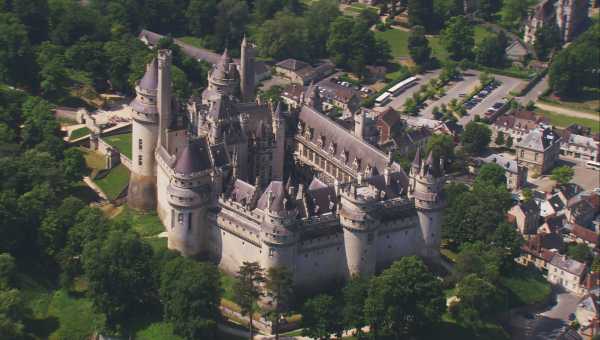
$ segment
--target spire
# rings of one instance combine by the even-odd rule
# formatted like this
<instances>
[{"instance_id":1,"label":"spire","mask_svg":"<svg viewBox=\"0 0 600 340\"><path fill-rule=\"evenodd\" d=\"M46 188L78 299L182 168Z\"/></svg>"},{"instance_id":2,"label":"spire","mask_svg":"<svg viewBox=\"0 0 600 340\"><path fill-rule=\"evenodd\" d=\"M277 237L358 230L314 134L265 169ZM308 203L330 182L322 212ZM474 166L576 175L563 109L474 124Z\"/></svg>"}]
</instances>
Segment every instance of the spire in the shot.
<instances>
[{"instance_id":1,"label":"spire","mask_svg":"<svg viewBox=\"0 0 600 340\"><path fill-rule=\"evenodd\" d=\"M317 110L317 111L321 111L322 107L321 106L321 100L318 85L317 87L312 81L307 90L307 92L306 105L307 105Z\"/></svg>"},{"instance_id":2,"label":"spire","mask_svg":"<svg viewBox=\"0 0 600 340\"><path fill-rule=\"evenodd\" d=\"M153 59L146 67L146 71L142 79L140 80L139 85L140 88L146 90L155 90L158 85L158 70L157 59L153 57Z\"/></svg>"},{"instance_id":3,"label":"spire","mask_svg":"<svg viewBox=\"0 0 600 340\"><path fill-rule=\"evenodd\" d=\"M412 163L412 167L416 168L420 168L421 164L421 150L420 146L418 146L415 155L415 157Z\"/></svg>"},{"instance_id":4,"label":"spire","mask_svg":"<svg viewBox=\"0 0 600 340\"><path fill-rule=\"evenodd\" d=\"M241 45L242 47L243 48L247 46L247 43L246 34L244 33Z\"/></svg>"},{"instance_id":5,"label":"spire","mask_svg":"<svg viewBox=\"0 0 600 340\"><path fill-rule=\"evenodd\" d=\"M282 117L282 109L281 102L280 100L277 104L275 111L273 113L274 118L279 119L283 118Z\"/></svg>"},{"instance_id":6,"label":"spire","mask_svg":"<svg viewBox=\"0 0 600 340\"><path fill-rule=\"evenodd\" d=\"M425 163L426 167L426 173L433 176L433 177L437 177L441 176L440 164L439 157L435 156L433 150L429 152L429 154L427 159Z\"/></svg>"}]
</instances>

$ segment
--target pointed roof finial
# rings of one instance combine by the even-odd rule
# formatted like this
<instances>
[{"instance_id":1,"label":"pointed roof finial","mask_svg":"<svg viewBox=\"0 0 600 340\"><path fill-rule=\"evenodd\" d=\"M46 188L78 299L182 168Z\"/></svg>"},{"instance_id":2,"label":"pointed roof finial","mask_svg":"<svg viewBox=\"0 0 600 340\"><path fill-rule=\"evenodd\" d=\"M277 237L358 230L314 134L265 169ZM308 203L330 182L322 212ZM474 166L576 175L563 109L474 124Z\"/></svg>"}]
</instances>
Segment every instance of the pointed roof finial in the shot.
<instances>
[{"instance_id":1,"label":"pointed roof finial","mask_svg":"<svg viewBox=\"0 0 600 340\"><path fill-rule=\"evenodd\" d=\"M413 167L417 167L417 168L421 166L421 148L422 147L418 146L415 155L415 157L412 163Z\"/></svg>"}]
</instances>

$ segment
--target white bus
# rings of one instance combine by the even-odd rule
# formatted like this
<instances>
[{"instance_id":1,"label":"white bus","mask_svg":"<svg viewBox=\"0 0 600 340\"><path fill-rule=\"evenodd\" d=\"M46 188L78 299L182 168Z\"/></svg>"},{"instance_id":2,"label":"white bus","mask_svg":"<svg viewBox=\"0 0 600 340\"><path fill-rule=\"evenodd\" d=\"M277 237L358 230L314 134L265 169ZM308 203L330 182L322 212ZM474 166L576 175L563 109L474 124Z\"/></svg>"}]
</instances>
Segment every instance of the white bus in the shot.
<instances>
[{"instance_id":1,"label":"white bus","mask_svg":"<svg viewBox=\"0 0 600 340\"><path fill-rule=\"evenodd\" d=\"M600 162L591 161L587 161L589 162L586 162L586 167L592 169L600 171Z\"/></svg>"},{"instance_id":2,"label":"white bus","mask_svg":"<svg viewBox=\"0 0 600 340\"><path fill-rule=\"evenodd\" d=\"M394 96L396 96L417 83L418 79L418 78L413 76L406 79L398 83L389 89L387 92Z\"/></svg>"},{"instance_id":3,"label":"white bus","mask_svg":"<svg viewBox=\"0 0 600 340\"><path fill-rule=\"evenodd\" d=\"M375 101L376 106L382 106L386 104L390 99L391 97L390 93L386 92L376 98Z\"/></svg>"}]
</instances>

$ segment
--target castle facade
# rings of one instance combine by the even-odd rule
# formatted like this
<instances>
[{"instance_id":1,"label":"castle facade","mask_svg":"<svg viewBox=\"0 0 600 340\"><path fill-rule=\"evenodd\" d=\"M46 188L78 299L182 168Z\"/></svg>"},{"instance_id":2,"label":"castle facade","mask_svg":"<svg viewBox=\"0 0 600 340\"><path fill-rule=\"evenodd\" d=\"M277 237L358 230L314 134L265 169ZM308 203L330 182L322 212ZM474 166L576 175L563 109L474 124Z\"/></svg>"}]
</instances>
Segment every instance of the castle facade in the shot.
<instances>
[{"instance_id":1,"label":"castle facade","mask_svg":"<svg viewBox=\"0 0 600 340\"><path fill-rule=\"evenodd\" d=\"M255 100L253 72L254 52L244 38L239 69L226 52L208 74L208 86L199 98L192 98L185 107L176 103L171 94L171 52L163 49L148 66L145 74L136 87L137 96L132 102L132 163L127 205L138 210L156 210L168 234L168 246L186 256L208 257L229 273L235 273L244 261L257 261L264 269L285 265L292 271L296 285L310 287L326 281L348 278L354 275L370 275L403 256L417 255L434 260L439 257L442 211L446 204L442 192L444 173L440 160L431 155L422 160L418 151L408 175L388 156L322 114L319 92L313 85L306 92L298 109L288 112L279 105L265 104Z\"/></svg>"}]
</instances>

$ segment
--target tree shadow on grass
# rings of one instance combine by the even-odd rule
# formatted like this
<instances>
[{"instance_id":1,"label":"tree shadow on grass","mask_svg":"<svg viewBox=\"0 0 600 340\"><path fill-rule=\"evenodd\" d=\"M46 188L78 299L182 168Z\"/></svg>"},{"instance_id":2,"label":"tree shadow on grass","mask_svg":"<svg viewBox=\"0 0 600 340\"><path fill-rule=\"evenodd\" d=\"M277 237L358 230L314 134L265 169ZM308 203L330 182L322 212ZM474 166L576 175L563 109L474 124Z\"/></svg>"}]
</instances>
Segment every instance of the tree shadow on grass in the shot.
<instances>
[{"instance_id":1,"label":"tree shadow on grass","mask_svg":"<svg viewBox=\"0 0 600 340\"><path fill-rule=\"evenodd\" d=\"M59 320L55 317L51 316L43 319L25 319L24 322L26 330L30 333L35 334L39 338L43 339L47 339L51 334L59 328Z\"/></svg>"}]
</instances>

